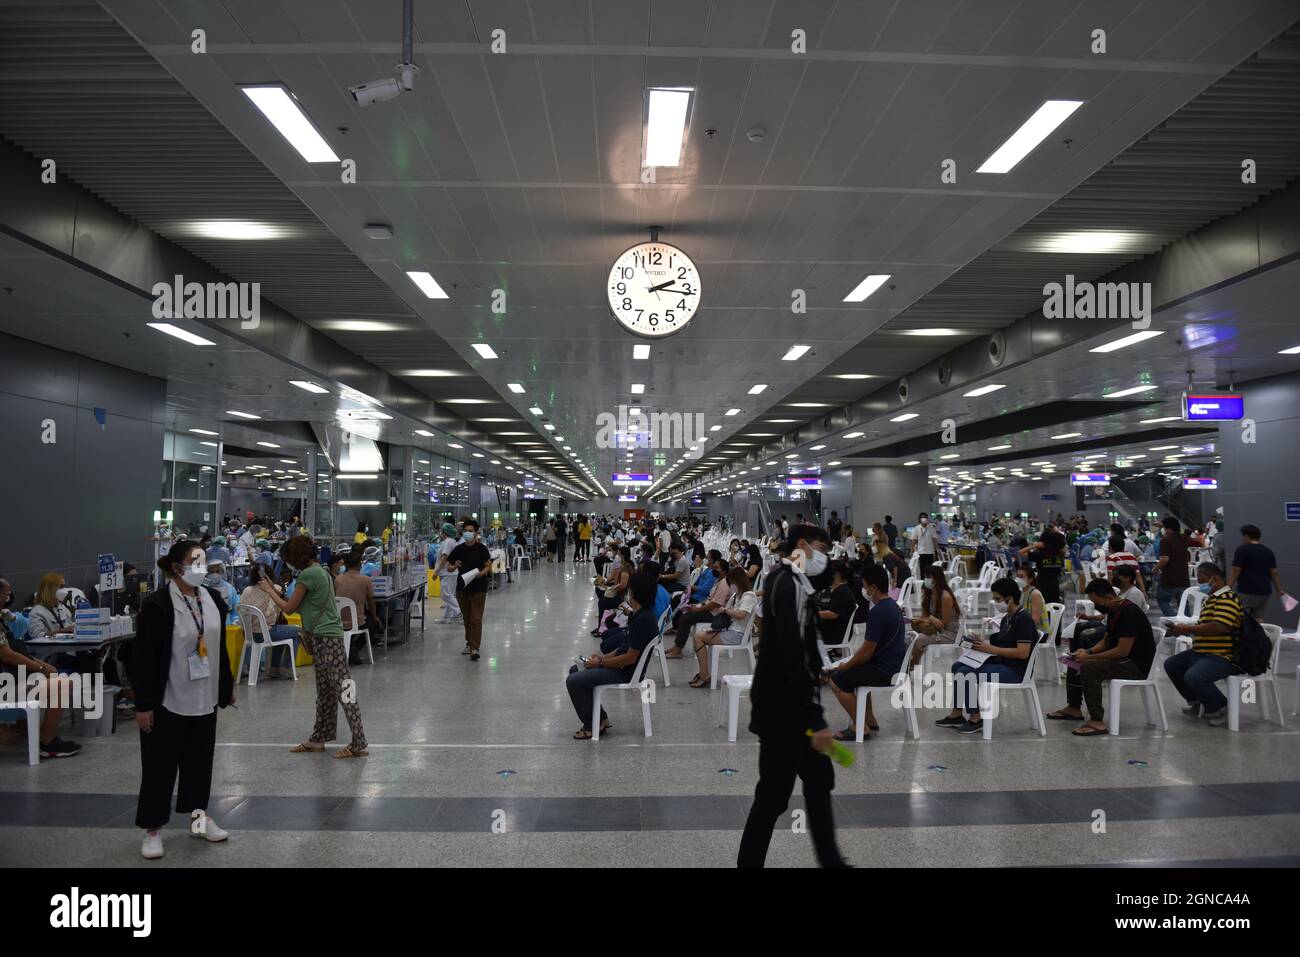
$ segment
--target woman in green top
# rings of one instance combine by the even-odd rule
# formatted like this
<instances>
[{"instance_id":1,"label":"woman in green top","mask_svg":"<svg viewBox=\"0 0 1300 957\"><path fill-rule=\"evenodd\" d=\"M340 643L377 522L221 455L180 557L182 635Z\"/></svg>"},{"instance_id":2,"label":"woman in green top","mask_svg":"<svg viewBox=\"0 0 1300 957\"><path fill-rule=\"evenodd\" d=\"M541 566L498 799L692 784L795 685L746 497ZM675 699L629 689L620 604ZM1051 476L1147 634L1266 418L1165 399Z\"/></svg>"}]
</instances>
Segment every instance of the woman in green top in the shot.
<instances>
[{"instance_id":1,"label":"woman in green top","mask_svg":"<svg viewBox=\"0 0 1300 957\"><path fill-rule=\"evenodd\" d=\"M317 700L315 727L309 739L291 749L294 753L324 751L325 743L336 738L338 708L341 704L352 735L351 743L334 754L336 758L362 757L368 753L361 717L343 643L343 631L330 575L318 562L318 549L310 537L299 535L286 542L279 553L288 567L296 572L296 585L289 599L282 598L272 584L263 577L260 586L286 614L302 613L302 639L313 659L316 678Z\"/></svg>"}]
</instances>

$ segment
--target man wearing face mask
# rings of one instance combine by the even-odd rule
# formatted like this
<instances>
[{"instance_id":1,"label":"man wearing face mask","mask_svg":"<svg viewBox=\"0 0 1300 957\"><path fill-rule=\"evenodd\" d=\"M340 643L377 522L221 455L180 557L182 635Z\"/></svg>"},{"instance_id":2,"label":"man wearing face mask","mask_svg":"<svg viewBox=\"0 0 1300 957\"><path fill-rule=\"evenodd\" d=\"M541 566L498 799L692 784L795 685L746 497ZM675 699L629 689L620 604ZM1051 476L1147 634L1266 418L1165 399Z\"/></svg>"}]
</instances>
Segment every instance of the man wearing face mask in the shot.
<instances>
[{"instance_id":1,"label":"man wearing face mask","mask_svg":"<svg viewBox=\"0 0 1300 957\"><path fill-rule=\"evenodd\" d=\"M782 561L765 581L763 605L763 643L752 683L750 730L760 738L759 779L738 854L739 868L763 867L776 820L786 810L796 775L801 779L811 835L819 863L824 867L846 867L835 840L831 795L835 775L827 754L833 740L820 704L820 655L817 649L816 605L810 600L817 589L829 584L827 553L831 544L825 532L813 526L795 526L781 545ZM798 571L791 559L804 561L804 571Z\"/></svg>"},{"instance_id":2,"label":"man wearing face mask","mask_svg":"<svg viewBox=\"0 0 1300 957\"><path fill-rule=\"evenodd\" d=\"M1197 566L1198 587L1205 597L1196 625L1167 623L1167 635L1190 635L1193 639L1193 648L1165 659L1164 667L1169 678L1188 704L1182 712L1195 719L1200 713L1213 727L1227 724L1227 699L1217 686L1216 682L1240 671L1232 660L1237 639L1244 623L1245 611L1237 595L1228 587L1221 569L1215 564L1207 562Z\"/></svg>"},{"instance_id":3,"label":"man wearing face mask","mask_svg":"<svg viewBox=\"0 0 1300 957\"><path fill-rule=\"evenodd\" d=\"M434 567L439 580L444 613L438 623L451 623L461 620L461 610L457 602L456 587L459 575L453 570L447 567L447 562L452 552L459 543L454 525L448 522L443 524L441 528L443 540L438 547Z\"/></svg>"},{"instance_id":4,"label":"man wearing face mask","mask_svg":"<svg viewBox=\"0 0 1300 957\"><path fill-rule=\"evenodd\" d=\"M462 654L469 655L472 661L480 660L482 625L491 564L491 556L486 546L478 540L479 524L473 517L466 517L463 521L464 534L463 541L454 548L448 557L447 566L457 572L458 578L455 595L460 608L466 637L466 647Z\"/></svg>"},{"instance_id":5,"label":"man wearing face mask","mask_svg":"<svg viewBox=\"0 0 1300 957\"><path fill-rule=\"evenodd\" d=\"M937 535L934 527L930 524L929 517L926 513L919 513L918 518L918 524L913 530L916 552L919 558L919 574L924 577L933 563L937 544Z\"/></svg>"}]
</instances>

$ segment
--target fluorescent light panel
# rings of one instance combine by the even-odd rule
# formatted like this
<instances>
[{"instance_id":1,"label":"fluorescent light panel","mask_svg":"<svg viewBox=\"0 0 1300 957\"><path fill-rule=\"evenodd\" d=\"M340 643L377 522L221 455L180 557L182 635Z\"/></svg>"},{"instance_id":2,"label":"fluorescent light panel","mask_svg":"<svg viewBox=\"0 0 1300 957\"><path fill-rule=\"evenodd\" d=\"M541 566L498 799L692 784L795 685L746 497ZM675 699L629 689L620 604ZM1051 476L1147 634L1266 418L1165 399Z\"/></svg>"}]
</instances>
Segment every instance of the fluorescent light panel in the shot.
<instances>
[{"instance_id":1,"label":"fluorescent light panel","mask_svg":"<svg viewBox=\"0 0 1300 957\"><path fill-rule=\"evenodd\" d=\"M316 394L327 394L328 390L311 381L305 380L290 380L290 384L303 390Z\"/></svg>"},{"instance_id":2,"label":"fluorescent light panel","mask_svg":"<svg viewBox=\"0 0 1300 957\"><path fill-rule=\"evenodd\" d=\"M793 361L798 359L808 352L812 348L807 345L793 345L782 358L786 361Z\"/></svg>"},{"instance_id":3,"label":"fluorescent light panel","mask_svg":"<svg viewBox=\"0 0 1300 957\"><path fill-rule=\"evenodd\" d=\"M1139 343L1163 334L1163 330L1148 330L1129 335L1089 350L1092 353L1107 353Z\"/></svg>"},{"instance_id":4,"label":"fluorescent light panel","mask_svg":"<svg viewBox=\"0 0 1300 957\"><path fill-rule=\"evenodd\" d=\"M1158 387L1152 383L1145 385L1141 385L1103 395L1104 398L1115 398L1128 396L1153 390Z\"/></svg>"},{"instance_id":5,"label":"fluorescent light panel","mask_svg":"<svg viewBox=\"0 0 1300 957\"><path fill-rule=\"evenodd\" d=\"M196 346L213 346L215 343L169 323L146 323L149 327Z\"/></svg>"},{"instance_id":6,"label":"fluorescent light panel","mask_svg":"<svg viewBox=\"0 0 1300 957\"><path fill-rule=\"evenodd\" d=\"M644 164L648 167L675 167L680 165L685 129L691 94L691 89L651 88L648 92L645 153Z\"/></svg>"},{"instance_id":7,"label":"fluorescent light panel","mask_svg":"<svg viewBox=\"0 0 1300 957\"><path fill-rule=\"evenodd\" d=\"M977 173L1003 174L1010 171L1083 104L1081 100L1047 100L977 169Z\"/></svg>"},{"instance_id":8,"label":"fluorescent light panel","mask_svg":"<svg viewBox=\"0 0 1300 957\"><path fill-rule=\"evenodd\" d=\"M888 274L871 274L864 279L842 300L846 302L861 302L865 300L892 277Z\"/></svg>"},{"instance_id":9,"label":"fluorescent light panel","mask_svg":"<svg viewBox=\"0 0 1300 957\"><path fill-rule=\"evenodd\" d=\"M1005 384L989 384L964 393L964 397L976 397L988 394L1005 388Z\"/></svg>"},{"instance_id":10,"label":"fluorescent light panel","mask_svg":"<svg viewBox=\"0 0 1300 957\"><path fill-rule=\"evenodd\" d=\"M487 359L497 359L497 355L490 345L483 343L475 343L470 346L477 352L480 357Z\"/></svg>"},{"instance_id":11,"label":"fluorescent light panel","mask_svg":"<svg viewBox=\"0 0 1300 957\"><path fill-rule=\"evenodd\" d=\"M317 130L300 106L297 100L281 85L267 86L247 86L240 88L254 105L308 163L338 162L339 158Z\"/></svg>"},{"instance_id":12,"label":"fluorescent light panel","mask_svg":"<svg viewBox=\"0 0 1300 957\"><path fill-rule=\"evenodd\" d=\"M650 345L646 344L636 344L633 349L633 358L637 360L644 360L649 358L651 349Z\"/></svg>"}]
</instances>

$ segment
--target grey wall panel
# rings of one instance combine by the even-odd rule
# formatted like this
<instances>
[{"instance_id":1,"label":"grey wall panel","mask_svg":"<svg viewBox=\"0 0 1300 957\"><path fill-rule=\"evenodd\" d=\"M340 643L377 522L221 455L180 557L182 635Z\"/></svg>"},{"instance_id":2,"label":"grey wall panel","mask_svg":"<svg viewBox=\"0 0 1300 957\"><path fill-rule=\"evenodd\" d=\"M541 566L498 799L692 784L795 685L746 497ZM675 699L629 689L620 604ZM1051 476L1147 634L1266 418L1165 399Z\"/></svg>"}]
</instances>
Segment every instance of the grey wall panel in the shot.
<instances>
[{"instance_id":1,"label":"grey wall panel","mask_svg":"<svg viewBox=\"0 0 1300 957\"><path fill-rule=\"evenodd\" d=\"M1223 462L1220 474L1220 496L1224 508L1225 536L1228 562L1241 539L1238 530L1242 524L1257 524L1263 535L1262 541L1276 553L1279 577L1287 591L1300 596L1300 522L1285 520L1284 501L1300 502L1300 372L1249 383L1242 388L1247 416L1256 422L1256 443L1243 444L1241 427L1235 422L1222 425L1218 446ZM1286 613L1275 596L1262 616L1265 621L1282 624L1287 632L1295 629L1300 610Z\"/></svg>"},{"instance_id":2,"label":"grey wall panel","mask_svg":"<svg viewBox=\"0 0 1300 957\"><path fill-rule=\"evenodd\" d=\"M916 468L880 466L857 466L852 469L853 487L853 524L855 529L868 528L876 521L883 521L886 514L892 515L900 531L916 522L919 512L929 512L933 507L930 488L925 472Z\"/></svg>"},{"instance_id":3,"label":"grey wall panel","mask_svg":"<svg viewBox=\"0 0 1300 957\"><path fill-rule=\"evenodd\" d=\"M22 601L46 571L59 571L74 586L86 589L97 581L96 554L112 551L120 559L146 565L152 562L151 517L159 502L158 471L162 456L165 381L114 368L90 359L1 335L0 357L24 374L7 376L0 388L0 416L10 468L0 470L0 498L7 506L5 535L0 536L0 573L9 577ZM41 421L54 419L57 442L41 443ZM107 410L102 429L94 418L95 406Z\"/></svg>"}]
</instances>

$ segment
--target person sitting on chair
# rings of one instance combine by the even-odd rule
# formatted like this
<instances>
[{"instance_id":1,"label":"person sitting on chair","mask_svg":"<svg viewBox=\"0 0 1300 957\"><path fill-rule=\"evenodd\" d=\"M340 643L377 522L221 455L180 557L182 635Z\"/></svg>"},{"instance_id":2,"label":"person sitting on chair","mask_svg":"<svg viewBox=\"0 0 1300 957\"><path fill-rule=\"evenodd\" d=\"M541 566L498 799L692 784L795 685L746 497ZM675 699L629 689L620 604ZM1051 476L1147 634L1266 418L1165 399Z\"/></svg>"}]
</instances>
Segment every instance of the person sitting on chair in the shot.
<instances>
[{"instance_id":1,"label":"person sitting on chair","mask_svg":"<svg viewBox=\"0 0 1300 957\"><path fill-rule=\"evenodd\" d=\"M1117 595L1108 580L1097 578L1088 583L1085 593L1097 607L1107 612L1107 624L1103 638L1091 647L1071 651L1070 656L1079 668L1066 667L1067 706L1045 716L1055 720L1083 720L1081 705L1086 701L1090 718L1073 731L1073 735L1083 737L1108 734L1104 718L1102 682L1114 679L1142 680L1147 677L1155 652L1154 638L1150 624L1143 610L1123 596Z\"/></svg>"},{"instance_id":2,"label":"person sitting on chair","mask_svg":"<svg viewBox=\"0 0 1300 957\"><path fill-rule=\"evenodd\" d=\"M862 570L865 589L871 602L865 641L850 658L831 672L830 689L850 717L850 725L834 736L838 741L856 741L856 690L862 687L890 687L894 676L902 669L906 643L902 611L888 593L889 579L882 565L869 565ZM878 731L870 693L866 698L864 741L870 737L869 731ZM939 566L931 565L931 572L936 571Z\"/></svg>"},{"instance_id":3,"label":"person sitting on chair","mask_svg":"<svg viewBox=\"0 0 1300 957\"><path fill-rule=\"evenodd\" d=\"M709 671L709 647L713 645L739 645L743 639L746 627L757 604L757 597L743 568L738 566L730 569L727 575L727 582L732 593L717 616L717 622L712 630L696 637L694 647L700 669L688 684L694 688L708 687L712 681ZM725 624L720 630L716 624ZM729 619L724 623L721 618Z\"/></svg>"}]
</instances>

